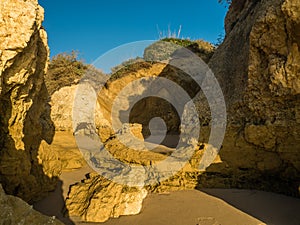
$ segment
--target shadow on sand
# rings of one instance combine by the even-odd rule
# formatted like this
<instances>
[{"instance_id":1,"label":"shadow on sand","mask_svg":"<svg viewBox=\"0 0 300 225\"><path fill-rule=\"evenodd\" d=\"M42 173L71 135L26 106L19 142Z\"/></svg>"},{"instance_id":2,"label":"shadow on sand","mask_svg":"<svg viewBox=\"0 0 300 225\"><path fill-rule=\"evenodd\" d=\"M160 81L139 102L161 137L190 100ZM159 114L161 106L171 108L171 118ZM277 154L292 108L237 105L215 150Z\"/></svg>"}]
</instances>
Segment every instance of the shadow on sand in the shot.
<instances>
[{"instance_id":1,"label":"shadow on sand","mask_svg":"<svg viewBox=\"0 0 300 225\"><path fill-rule=\"evenodd\" d=\"M273 193L254 190L225 189L201 189L201 191L210 195L218 198L223 200L234 207L260 220L269 225L300 225L300 199L278 194Z\"/></svg>"}]
</instances>

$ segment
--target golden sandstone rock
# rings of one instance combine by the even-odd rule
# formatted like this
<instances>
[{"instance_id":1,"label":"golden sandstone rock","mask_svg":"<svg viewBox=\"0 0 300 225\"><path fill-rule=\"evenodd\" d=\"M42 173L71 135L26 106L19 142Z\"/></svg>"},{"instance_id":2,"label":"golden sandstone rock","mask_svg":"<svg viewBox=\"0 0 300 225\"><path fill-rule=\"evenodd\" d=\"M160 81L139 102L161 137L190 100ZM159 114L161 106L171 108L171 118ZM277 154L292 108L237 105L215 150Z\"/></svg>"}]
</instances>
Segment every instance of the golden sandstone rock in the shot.
<instances>
[{"instance_id":1,"label":"golden sandstone rock","mask_svg":"<svg viewBox=\"0 0 300 225\"><path fill-rule=\"evenodd\" d=\"M48 97L47 91L44 82L44 76L47 68L48 56L49 52L47 42L47 36L42 26L44 11L38 4L37 0L31 0L27 1L6 0L0 2L0 106L0 181L7 193L17 195L27 201L33 201L39 198L49 191L54 189L56 184L56 179L53 175L48 176L44 174L43 164L39 164L37 158L39 146L42 140L51 142L54 130L50 118L50 109L47 103Z\"/></svg>"},{"instance_id":2,"label":"golden sandstone rock","mask_svg":"<svg viewBox=\"0 0 300 225\"><path fill-rule=\"evenodd\" d=\"M300 154L299 98L299 31L299 8L294 0L253 1L233 0L226 19L226 37L223 44L217 49L209 63L222 88L227 103L228 119L228 126L224 142L220 152L219 160L214 163L203 173L193 169L198 164L197 159L201 158L201 152L197 152L184 169L173 176L157 185L146 187L149 192L158 192L193 188L197 187L232 187L261 189L280 192L293 195L299 195ZM151 75L162 76L181 82L186 89L194 91L189 93L193 98L198 89L194 87L192 82L172 68L159 64L155 64L132 71L128 71L109 81L99 96L99 103L106 111L102 116L110 123L111 104L123 86L135 79ZM153 107L157 100L149 99L136 107L136 113L132 113L131 122L143 124L143 137L148 135L145 125L150 120L146 116L160 110L169 124L169 131L175 131L179 122L176 117L166 117L168 107ZM150 159L150 152L145 159L141 153L134 159L135 154L118 143L117 139L113 138L107 141L106 145L117 158L125 162L146 165L152 164L142 160ZM206 143L210 125L209 108L200 93L194 100L200 113L201 129L202 135L199 142ZM71 207L72 203L76 201L76 194L71 194L66 207ZM151 152L151 156L155 160L163 160L165 156ZM139 112L144 112L145 117L138 118ZM77 215L84 211L73 208ZM73 188L81 188L85 185L80 183ZM137 89L140 93L144 91ZM97 179L102 179L99 175Z\"/></svg>"},{"instance_id":3,"label":"golden sandstone rock","mask_svg":"<svg viewBox=\"0 0 300 225\"><path fill-rule=\"evenodd\" d=\"M144 178L151 179L151 173L155 171L153 165L167 159L165 158L175 150L161 145L150 151L145 148L137 150L128 148L125 144L120 143L120 137L114 134L105 144L106 149L112 156L128 165L142 165L142 174L138 174L134 177L132 177L132 181L136 181L136 186L130 187L123 184L116 183L96 173L92 173L88 174L86 179L71 186L66 202L66 208L70 216L82 217L81 220L93 222L104 222L110 218L114 218L123 215L131 215L139 213L141 209L143 200L146 196L148 192L153 193L158 193L191 189L196 189L198 182L198 177L202 172L198 169L201 157L208 146L204 145L199 146L195 143L195 152L191 158L182 164L183 168L178 171L171 171L167 164L166 167L167 172L173 172L175 174L166 179L162 177L154 177L157 181L156 183L143 187L142 183L147 183L148 180L141 180ZM109 160L97 158L97 155L93 154L94 159L100 162L93 165L96 169L99 166L114 170L115 163ZM134 135L141 138L141 126L133 124L130 126L125 126L121 133L124 137L130 130L134 130ZM220 163L219 158L213 163ZM119 171L112 175L117 176ZM125 176L124 179L130 179Z\"/></svg>"},{"instance_id":4,"label":"golden sandstone rock","mask_svg":"<svg viewBox=\"0 0 300 225\"><path fill-rule=\"evenodd\" d=\"M129 187L114 183L96 174L90 174L88 178L82 182L72 186L69 193L69 196L66 201L68 212L71 216L81 216L83 220L93 222L103 222L111 218L116 218L122 215L131 215L138 214L142 207L143 200L147 195L147 190L144 188Z\"/></svg>"},{"instance_id":5,"label":"golden sandstone rock","mask_svg":"<svg viewBox=\"0 0 300 225\"><path fill-rule=\"evenodd\" d=\"M209 55L203 56L210 66L220 83L226 100L228 112L228 128L220 154L215 161L205 172L198 169L199 161L205 150L213 147L205 144L209 130L210 121L209 108L202 94L194 95L200 90L190 77L175 68L159 63L140 63L135 69L116 74L105 86L98 95L98 107L104 109L101 114L96 114L96 128L104 145L114 157L125 163L141 165L145 167L164 159L174 151L171 147L159 146L152 151L136 151L127 147L118 140L118 135L124 136L129 131L142 142L149 134L148 120L156 116L162 117L166 122L168 135L178 135L180 121L171 105L154 98L149 98L137 104L130 115L130 120L119 133L112 130L110 115L113 101L124 86L136 79L154 77L164 77L173 81L185 89L197 105L200 117L202 135L198 144L194 144L194 154L182 169L166 180L144 187L129 187L115 183L97 174L89 174L86 180L72 186L65 205L71 215L80 216L87 221L102 222L112 217L136 214L140 212L143 200L149 192L165 192L186 189L193 189L199 186L255 188L281 192L299 196L300 147L300 50L300 7L297 0L233 0L226 18L226 37L223 43L210 58L214 49L209 45L205 46ZM64 87L54 93L48 106L48 97L43 78L47 68L48 55L47 36L41 25L43 18L43 10L35 0L6 0L0 2L0 170L0 181L7 193L17 195L29 202L35 201L55 187L57 178L63 170L70 170L82 167L85 163L75 146L72 134L72 110L76 86ZM6 223L59 223L35 212L18 198L6 196L0 187L0 202L3 206L1 219ZM50 114L57 131L69 131L68 135L58 132L53 145L49 145L53 138L53 125L50 119ZM137 86L136 94L143 94L144 88L141 81ZM68 148L60 143L68 139ZM168 90L161 88L160 92L168 94ZM129 104L130 99L122 99Z\"/></svg>"},{"instance_id":6,"label":"golden sandstone rock","mask_svg":"<svg viewBox=\"0 0 300 225\"><path fill-rule=\"evenodd\" d=\"M40 146L38 154L38 159L40 164L43 164L45 174L51 177L52 175L59 176L62 171L70 171L81 168L87 164L77 146L75 138L71 132L56 131L53 141L50 145L43 141Z\"/></svg>"},{"instance_id":7,"label":"golden sandstone rock","mask_svg":"<svg viewBox=\"0 0 300 225\"><path fill-rule=\"evenodd\" d=\"M206 173L207 177L200 180L200 185L211 186L257 188L281 192L299 196L298 188L300 177L300 127L298 115L299 108L300 76L300 54L299 47L300 13L299 2L295 0L266 0L260 1L250 0L246 1L240 0L233 0L225 20L226 37L223 43L216 51L209 63L222 88L226 100L228 115L228 127L220 154L224 166L219 165L219 171L214 164L213 173Z\"/></svg>"}]
</instances>

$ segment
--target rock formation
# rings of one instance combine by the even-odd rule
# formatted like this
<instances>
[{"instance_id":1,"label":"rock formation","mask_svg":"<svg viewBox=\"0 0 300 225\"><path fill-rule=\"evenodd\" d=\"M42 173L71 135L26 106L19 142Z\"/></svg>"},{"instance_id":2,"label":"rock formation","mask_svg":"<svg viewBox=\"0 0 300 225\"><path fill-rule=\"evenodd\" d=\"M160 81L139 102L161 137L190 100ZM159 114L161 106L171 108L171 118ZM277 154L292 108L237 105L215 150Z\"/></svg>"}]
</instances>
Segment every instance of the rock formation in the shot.
<instances>
[{"instance_id":1,"label":"rock formation","mask_svg":"<svg viewBox=\"0 0 300 225\"><path fill-rule=\"evenodd\" d=\"M209 64L220 84L226 100L228 116L228 125L224 142L220 152L222 163L212 165L199 179L199 186L239 187L263 189L295 195L299 195L300 146L299 105L299 71L300 57L298 36L300 15L298 3L294 0L266 0L258 1L254 0L242 1L237 0L232 2L225 21L226 35L224 42L216 51L210 60ZM99 104L104 110L103 117L110 123L110 116L113 100L124 86L136 79L150 76L165 77L178 83L189 92L190 97L194 97L195 93L199 90L191 80L181 72L174 70L174 68L156 63L149 65L140 63L140 67L136 66L126 68L125 72L118 72L105 86L99 96ZM148 126L150 119L156 116L162 117L167 124L168 134L176 134L179 126L179 119L172 106L153 98L148 98L137 103L130 113L130 122L143 124L143 135L146 139L149 134ZM208 112L209 108L202 95L194 99L198 106L201 124L201 143L207 142L210 116ZM145 90L135 89L140 95ZM130 105L130 101L125 99Z\"/></svg>"},{"instance_id":2,"label":"rock formation","mask_svg":"<svg viewBox=\"0 0 300 225\"><path fill-rule=\"evenodd\" d=\"M51 118L54 124L57 131L73 131L72 120L72 111L75 93L77 85L72 85L74 86L70 86L64 87L59 90L55 92L51 95L51 103L50 101L51 109Z\"/></svg>"},{"instance_id":3,"label":"rock formation","mask_svg":"<svg viewBox=\"0 0 300 225\"><path fill-rule=\"evenodd\" d=\"M50 104L51 108L51 119L53 122L55 126L55 130L58 131L62 131L73 132L73 114L74 100L78 86L76 83L75 85L67 86L63 87L56 91L51 95L51 100L49 104ZM104 129L106 122L107 123L102 117L101 110L99 110L99 106L97 103L97 107L95 110L95 123L97 128L101 127ZM105 135L105 131L103 130L101 133L108 138L113 133L109 133Z\"/></svg>"},{"instance_id":4,"label":"rock formation","mask_svg":"<svg viewBox=\"0 0 300 225\"><path fill-rule=\"evenodd\" d=\"M66 208L70 215L80 217L83 221L98 222L102 222L121 215L131 215L139 213L141 209L143 200L146 196L148 192L153 193L158 193L191 189L196 189L198 178L202 172L198 169L202 155L210 147L201 143L200 147L196 141L192 147L194 154L187 160L184 156L181 163L182 169L171 171L173 165L165 164L165 171L156 174L157 170L156 163L160 163L168 157L177 157L170 155L176 150L160 145L150 151L143 144L133 144L139 150L126 147L130 144L125 141L132 141L128 136L129 132L139 139L144 139L141 133L142 129L140 124L125 125L122 129L108 139L105 143L105 148L114 158L119 160L125 164L121 165L101 154L103 150L95 152L83 152L83 154L90 163L92 162L93 168L97 171L98 169L105 168L111 171L111 178L108 171L104 177L96 173L89 174L86 179L81 182L71 186L66 202ZM142 166L139 174L126 176L130 173L134 174L134 169L128 165ZM133 187L130 187L120 182L126 182L126 178ZM172 175L165 178L164 173ZM218 157L214 163L220 163ZM115 178L119 183L113 182Z\"/></svg>"},{"instance_id":5,"label":"rock formation","mask_svg":"<svg viewBox=\"0 0 300 225\"><path fill-rule=\"evenodd\" d=\"M223 43L216 51L209 64L219 81L226 99L228 115L228 126L225 139L220 154L223 161L222 165L214 165L209 168L205 177L200 178L200 185L207 186L258 188L286 193L295 195L299 195L298 188L300 184L300 123L299 119L300 87L300 44L299 40L300 22L300 8L298 0L260 0L233 0L225 20L226 37Z\"/></svg>"},{"instance_id":6,"label":"rock formation","mask_svg":"<svg viewBox=\"0 0 300 225\"><path fill-rule=\"evenodd\" d=\"M0 184L0 209L1 207L0 216L0 224L18 224L22 225L33 224L47 224L60 225L64 224L54 218L45 216L40 213L36 211L29 205L25 202L19 198L14 196L8 195L6 195Z\"/></svg>"},{"instance_id":7,"label":"rock formation","mask_svg":"<svg viewBox=\"0 0 300 225\"><path fill-rule=\"evenodd\" d=\"M66 199L66 203L69 215L81 216L84 221L95 222L103 222L111 218L116 218L122 215L134 215L139 213L142 207L143 199L147 196L147 192L145 188L129 187L114 183L96 174L90 174L88 178L82 183L77 184L71 187L69 195L70 197Z\"/></svg>"},{"instance_id":8,"label":"rock formation","mask_svg":"<svg viewBox=\"0 0 300 225\"><path fill-rule=\"evenodd\" d=\"M38 4L37 0L24 0L18 1L12 0L0 1L0 106L0 180L5 191L9 194L13 194L19 196L25 200L31 202L42 196L47 192L54 189L56 184L56 177L39 163L37 158L40 141L44 140L51 143L53 134L53 125L50 119L50 109L47 103L48 97L43 78L47 68L48 56L47 36L42 26L43 17L44 11Z\"/></svg>"},{"instance_id":9,"label":"rock formation","mask_svg":"<svg viewBox=\"0 0 300 225\"><path fill-rule=\"evenodd\" d=\"M195 96L200 89L194 81L186 74L169 65L158 63L139 62L115 73L100 92L97 99L102 114L97 115L95 127L79 127L75 127L75 134L94 128L89 134L93 136L97 130L104 145L112 156L124 163L125 167L132 164L141 166L143 175L151 172L155 163L163 160L174 152L173 146L160 146L150 152L141 146L141 151L137 151L126 146L118 139L132 129L135 137L144 140L150 135L149 122L154 117L162 117L166 123L167 135L179 135L180 119L172 105L154 97L150 97L140 101L129 112L125 110L121 112L129 116L129 121L121 121L128 124L119 131L112 131L111 116L114 101L124 87L135 80L139 80L133 87L135 96L145 94L145 82L154 77L160 77L170 79L183 88L194 101L200 114L201 135L199 143L192 143L194 154L180 170L165 180L156 177L158 183L140 188L130 187L113 182L97 174L89 174L86 180L71 186L66 203L66 207L71 216L79 216L84 220L94 222L102 222L112 217L139 213L142 202L148 192L160 192L187 189L198 187L232 187L261 189L295 195L299 195L300 165L300 106L299 102L300 86L300 56L299 49L300 9L296 0L233 0L225 21L226 37L223 44L218 48L212 57L205 57L221 85L226 100L228 117L228 127L220 154L212 165L204 172L199 170L199 161L207 149L212 147L205 144L210 130L210 119L209 107L202 94ZM59 130L72 130L72 105L76 86L63 87L52 95L52 117ZM113 162L95 154L83 154L89 159L93 159L96 167L114 166ZM133 95L121 96L122 102L131 105ZM169 91L162 88L159 92L170 95ZM181 96L174 95L175 100ZM193 65L187 64L192 69ZM140 178L135 176L133 180Z\"/></svg>"},{"instance_id":10,"label":"rock formation","mask_svg":"<svg viewBox=\"0 0 300 225\"><path fill-rule=\"evenodd\" d=\"M39 163L43 165L45 173L50 176L54 174L58 176L60 175L62 171L70 171L81 168L86 165L86 162L82 156L81 152L79 150L74 137L71 132L64 132L56 131L55 135L51 144L49 144L44 141L43 140L39 148L38 157Z\"/></svg>"},{"instance_id":11,"label":"rock formation","mask_svg":"<svg viewBox=\"0 0 300 225\"><path fill-rule=\"evenodd\" d=\"M98 94L98 101L102 114L100 117L102 122L105 126L99 127L99 133L101 137L103 132L113 134L111 114L115 113L113 106L118 112L121 123L135 123L142 124L142 132L145 139L149 137L151 133L149 127L151 119L158 117L165 121L167 135L179 135L180 118L178 108L183 110L184 105L187 101L177 89L184 90L187 95L188 100L195 96L199 88L190 76L186 74L182 71L172 66L161 63L155 63L141 62L119 71L115 73ZM165 140L161 143L168 145L167 140ZM121 104L124 109L117 109L121 107ZM170 83L164 82L167 79ZM142 96L140 100L136 98ZM170 89L171 82L173 86ZM177 108L175 108L177 102Z\"/></svg>"}]
</instances>

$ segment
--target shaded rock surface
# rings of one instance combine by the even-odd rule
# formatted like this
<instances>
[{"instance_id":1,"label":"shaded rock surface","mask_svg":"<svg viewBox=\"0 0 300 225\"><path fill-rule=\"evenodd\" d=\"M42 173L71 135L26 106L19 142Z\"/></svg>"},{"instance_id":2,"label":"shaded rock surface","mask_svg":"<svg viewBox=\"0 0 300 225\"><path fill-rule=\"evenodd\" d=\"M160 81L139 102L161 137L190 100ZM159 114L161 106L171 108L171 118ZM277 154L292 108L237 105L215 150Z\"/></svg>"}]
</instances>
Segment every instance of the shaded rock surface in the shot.
<instances>
[{"instance_id":1,"label":"shaded rock surface","mask_svg":"<svg viewBox=\"0 0 300 225\"><path fill-rule=\"evenodd\" d=\"M1 210L0 215L0 224L17 224L21 225L44 224L49 224L60 225L64 224L54 218L45 216L40 213L36 211L29 205L25 202L19 198L14 196L8 195L6 195L0 184L0 206Z\"/></svg>"},{"instance_id":2,"label":"shaded rock surface","mask_svg":"<svg viewBox=\"0 0 300 225\"><path fill-rule=\"evenodd\" d=\"M223 44L217 49L209 64L219 81L226 99L228 115L228 126L223 146L220 152L223 163L220 167L213 165L208 170L205 179L200 180L200 185L231 187L238 187L259 188L291 194L299 196L298 188L300 184L300 126L299 121L300 85L300 54L299 47L300 13L299 2L295 0L264 0L260 1L252 0L233 0L226 18L226 37Z\"/></svg>"},{"instance_id":3,"label":"shaded rock surface","mask_svg":"<svg viewBox=\"0 0 300 225\"><path fill-rule=\"evenodd\" d=\"M191 43L187 40L180 40L174 39L175 43L160 41L149 46L145 51L145 59L151 62L137 62L125 66L113 74L98 94L98 101L102 114L102 123L106 120L105 126L99 128L99 134L106 133L112 128L112 118L114 121L117 115L122 123L135 123L142 124L143 128L142 133L146 140L152 133L150 128L152 119L158 117L162 119L165 123L167 134L172 135L180 134L180 120L185 104L193 98L200 89L197 83L189 73L196 74L205 74L207 70L204 62L208 62L214 51L214 47L210 44L202 41L196 42L192 45L185 46L189 51L177 45L176 41ZM199 63L200 59L197 55L204 59ZM166 144L167 140L163 140L162 144ZM193 52L194 58L189 56ZM195 57L197 62L192 62ZM200 64L203 68L199 69ZM160 61L166 57L166 60ZM185 62L189 65L185 66ZM114 133L115 131L109 132Z\"/></svg>"},{"instance_id":4,"label":"shaded rock surface","mask_svg":"<svg viewBox=\"0 0 300 225\"><path fill-rule=\"evenodd\" d=\"M37 158L39 146L42 140L51 143L53 135L53 125L50 119L50 108L47 103L48 99L48 95L43 78L47 68L48 54L47 36L42 26L44 11L38 4L37 0L21 1L8 0L0 2L0 106L0 180L5 191L9 194L13 194L19 196L27 201L33 201L39 198L49 191L54 189L56 184L56 179L50 171L46 172L49 176L45 175L45 168L39 163Z\"/></svg>"},{"instance_id":5,"label":"shaded rock surface","mask_svg":"<svg viewBox=\"0 0 300 225\"><path fill-rule=\"evenodd\" d=\"M117 74L113 75L112 79L108 81L106 86L100 91L98 101L103 113L103 119L107 121L107 129L112 126L111 123L111 116L113 104L118 96L120 102L124 102L121 104L128 107L124 109L123 116L120 115L121 119L124 117L123 123L138 123L143 125L143 132L145 139L149 134L149 130L148 125L150 120L154 117L160 117L166 121L167 131L169 132L178 130L179 124L179 118L171 104L160 99L145 96L145 98L140 101L135 102L134 96L143 95L147 88L147 84L144 84L153 77L158 77L163 71L169 69L163 64L157 63L153 65L145 63L139 63L139 67L135 72L132 68L128 71L121 71ZM129 93L119 96L121 90L133 81L136 81L130 89ZM163 89L159 90L163 94L168 95L168 91ZM180 79L178 76L174 75L172 79ZM130 111L125 111L130 109L129 107L134 105L134 108ZM187 84L191 82L191 80L181 82ZM99 130L101 135L103 127ZM175 72L174 68L172 72ZM155 108L157 110L151 110ZM169 74L169 72L164 74Z\"/></svg>"}]
</instances>

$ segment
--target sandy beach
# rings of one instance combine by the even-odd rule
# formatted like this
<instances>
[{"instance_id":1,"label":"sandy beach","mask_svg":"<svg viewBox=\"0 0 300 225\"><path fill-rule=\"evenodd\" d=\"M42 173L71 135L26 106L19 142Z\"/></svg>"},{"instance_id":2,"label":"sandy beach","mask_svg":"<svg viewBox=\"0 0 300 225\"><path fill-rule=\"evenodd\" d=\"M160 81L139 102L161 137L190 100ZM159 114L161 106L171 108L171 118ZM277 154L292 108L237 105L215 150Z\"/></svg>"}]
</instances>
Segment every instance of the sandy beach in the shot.
<instances>
[{"instance_id":1,"label":"sandy beach","mask_svg":"<svg viewBox=\"0 0 300 225\"><path fill-rule=\"evenodd\" d=\"M58 184L57 189L46 198L34 205L34 208L47 215L51 216L55 216L66 224L77 224L86 225L90 224L115 225L164 225L168 224L177 225L260 225L264 224L271 225L300 225L300 199L273 193L253 190L223 189L214 189L192 190L180 191L163 194L149 194L144 201L142 210L140 214L132 216L122 216L119 218L111 219L104 223L89 223L83 222L78 218L64 218L61 212L64 204L64 199L68 192L69 185L84 179L86 174L92 171L88 166L82 168L71 172L64 172L60 178L61 182Z\"/></svg>"}]
</instances>

